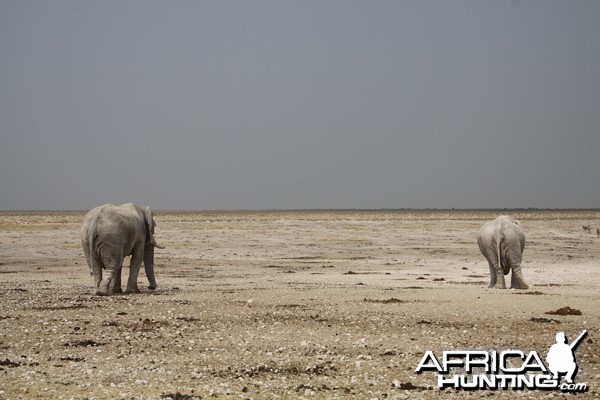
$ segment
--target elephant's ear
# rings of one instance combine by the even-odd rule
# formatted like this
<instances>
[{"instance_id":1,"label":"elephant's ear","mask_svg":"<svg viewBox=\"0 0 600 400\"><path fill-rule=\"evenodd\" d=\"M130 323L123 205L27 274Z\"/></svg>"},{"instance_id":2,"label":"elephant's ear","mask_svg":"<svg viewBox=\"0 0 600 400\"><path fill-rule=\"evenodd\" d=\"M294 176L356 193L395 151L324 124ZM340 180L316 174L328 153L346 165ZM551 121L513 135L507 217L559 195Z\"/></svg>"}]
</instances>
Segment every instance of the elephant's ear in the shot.
<instances>
[{"instance_id":1,"label":"elephant's ear","mask_svg":"<svg viewBox=\"0 0 600 400\"><path fill-rule=\"evenodd\" d=\"M157 244L154 238L154 229L155 225L152 212L150 208L145 206L144 211L144 215L147 231L147 238L146 243L154 246L160 248L165 248Z\"/></svg>"}]
</instances>

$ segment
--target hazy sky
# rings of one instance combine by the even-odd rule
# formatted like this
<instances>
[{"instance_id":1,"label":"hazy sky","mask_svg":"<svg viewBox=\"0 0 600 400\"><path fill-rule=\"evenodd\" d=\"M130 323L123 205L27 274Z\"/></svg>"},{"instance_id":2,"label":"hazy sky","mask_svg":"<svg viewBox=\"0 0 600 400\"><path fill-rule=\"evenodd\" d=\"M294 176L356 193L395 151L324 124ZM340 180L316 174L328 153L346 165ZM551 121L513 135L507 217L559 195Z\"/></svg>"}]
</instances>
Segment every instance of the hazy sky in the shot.
<instances>
[{"instance_id":1,"label":"hazy sky","mask_svg":"<svg viewBox=\"0 0 600 400\"><path fill-rule=\"evenodd\" d=\"M112 1L0 0L0 209L88 209L104 203L137 202L158 209L420 208L600 207L600 1L500 1L377 1L326 0Z\"/></svg>"}]
</instances>

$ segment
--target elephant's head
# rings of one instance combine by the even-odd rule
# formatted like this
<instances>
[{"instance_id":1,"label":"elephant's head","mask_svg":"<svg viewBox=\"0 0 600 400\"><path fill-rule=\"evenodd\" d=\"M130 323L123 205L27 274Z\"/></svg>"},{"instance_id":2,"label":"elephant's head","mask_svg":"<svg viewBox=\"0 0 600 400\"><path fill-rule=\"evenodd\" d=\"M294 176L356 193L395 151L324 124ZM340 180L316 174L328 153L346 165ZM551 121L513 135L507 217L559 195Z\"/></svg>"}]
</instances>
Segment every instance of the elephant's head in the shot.
<instances>
[{"instance_id":1,"label":"elephant's head","mask_svg":"<svg viewBox=\"0 0 600 400\"><path fill-rule=\"evenodd\" d=\"M144 267L149 283L149 289L153 290L157 288L154 272L154 248L157 247L162 249L164 247L157 244L154 238L154 231L156 224L154 220L152 212L149 207L144 207L144 214L146 229L146 239L144 255Z\"/></svg>"}]
</instances>

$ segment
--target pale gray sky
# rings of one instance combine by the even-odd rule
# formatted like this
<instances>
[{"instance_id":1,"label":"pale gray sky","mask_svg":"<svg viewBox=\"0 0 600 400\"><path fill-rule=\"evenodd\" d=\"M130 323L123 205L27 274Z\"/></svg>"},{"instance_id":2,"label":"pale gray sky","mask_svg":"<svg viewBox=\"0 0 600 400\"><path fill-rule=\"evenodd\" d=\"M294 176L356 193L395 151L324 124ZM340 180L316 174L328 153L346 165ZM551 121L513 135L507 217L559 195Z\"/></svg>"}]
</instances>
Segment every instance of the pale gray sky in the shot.
<instances>
[{"instance_id":1,"label":"pale gray sky","mask_svg":"<svg viewBox=\"0 0 600 400\"><path fill-rule=\"evenodd\" d=\"M427 208L600 207L600 1L508 1L495 0L451 1L254 0L194 1L107 0L100 1L0 0L0 209L88 209L107 202L120 203L132 201L162 209Z\"/></svg>"}]
</instances>

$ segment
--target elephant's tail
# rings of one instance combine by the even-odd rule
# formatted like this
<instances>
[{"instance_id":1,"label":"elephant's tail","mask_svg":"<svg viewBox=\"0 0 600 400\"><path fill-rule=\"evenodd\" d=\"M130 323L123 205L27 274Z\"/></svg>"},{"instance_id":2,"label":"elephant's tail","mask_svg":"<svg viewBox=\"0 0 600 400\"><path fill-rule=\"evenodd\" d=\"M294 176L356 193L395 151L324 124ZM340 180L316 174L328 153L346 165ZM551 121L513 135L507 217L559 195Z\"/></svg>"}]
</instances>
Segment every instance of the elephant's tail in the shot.
<instances>
[{"instance_id":1,"label":"elephant's tail","mask_svg":"<svg viewBox=\"0 0 600 400\"><path fill-rule=\"evenodd\" d=\"M503 256L502 258L501 247L501 238L497 238L496 243L497 247L498 265L503 271L504 275L508 275L510 271L510 267L507 261L502 262Z\"/></svg>"},{"instance_id":2,"label":"elephant's tail","mask_svg":"<svg viewBox=\"0 0 600 400\"><path fill-rule=\"evenodd\" d=\"M104 268L99 251L99 246L97 242L98 237L94 232L90 232L86 239L87 245L89 249L90 262L91 262L90 268L93 270L91 272L100 271Z\"/></svg>"}]
</instances>

